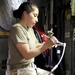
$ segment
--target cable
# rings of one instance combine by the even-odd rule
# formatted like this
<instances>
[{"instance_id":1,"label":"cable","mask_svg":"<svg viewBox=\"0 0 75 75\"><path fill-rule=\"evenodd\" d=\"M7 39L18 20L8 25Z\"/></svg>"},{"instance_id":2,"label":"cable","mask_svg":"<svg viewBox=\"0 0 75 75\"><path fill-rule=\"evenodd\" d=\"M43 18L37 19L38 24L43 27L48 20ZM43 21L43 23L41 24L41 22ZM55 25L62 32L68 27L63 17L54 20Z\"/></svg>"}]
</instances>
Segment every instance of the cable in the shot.
<instances>
[{"instance_id":1,"label":"cable","mask_svg":"<svg viewBox=\"0 0 75 75\"><path fill-rule=\"evenodd\" d=\"M63 58L65 52L66 44L67 43L60 43L56 45L61 46L63 46L63 51L60 59L58 63L51 69L50 74L54 72L57 68L61 62Z\"/></svg>"},{"instance_id":2,"label":"cable","mask_svg":"<svg viewBox=\"0 0 75 75\"><path fill-rule=\"evenodd\" d=\"M50 74L51 75L53 75L53 72L57 69L63 58L65 52L66 44L66 43L59 42L58 44L57 42L57 46L62 46L63 47L63 51L60 59L58 63L51 69ZM44 36L48 38L50 38L48 36L43 34L42 36Z\"/></svg>"}]
</instances>

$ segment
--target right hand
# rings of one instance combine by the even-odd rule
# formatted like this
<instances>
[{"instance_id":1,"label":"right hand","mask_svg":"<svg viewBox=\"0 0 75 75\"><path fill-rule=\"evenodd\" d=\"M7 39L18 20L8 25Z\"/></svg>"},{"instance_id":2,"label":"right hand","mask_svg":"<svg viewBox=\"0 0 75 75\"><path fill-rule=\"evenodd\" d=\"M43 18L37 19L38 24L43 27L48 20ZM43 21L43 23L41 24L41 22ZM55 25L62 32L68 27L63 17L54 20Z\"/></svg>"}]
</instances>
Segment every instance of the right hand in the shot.
<instances>
[{"instance_id":1,"label":"right hand","mask_svg":"<svg viewBox=\"0 0 75 75\"><path fill-rule=\"evenodd\" d=\"M47 44L45 45L49 48L56 46L56 45L59 41L58 40L55 36L50 36L50 38L48 38L48 39L45 44Z\"/></svg>"}]
</instances>

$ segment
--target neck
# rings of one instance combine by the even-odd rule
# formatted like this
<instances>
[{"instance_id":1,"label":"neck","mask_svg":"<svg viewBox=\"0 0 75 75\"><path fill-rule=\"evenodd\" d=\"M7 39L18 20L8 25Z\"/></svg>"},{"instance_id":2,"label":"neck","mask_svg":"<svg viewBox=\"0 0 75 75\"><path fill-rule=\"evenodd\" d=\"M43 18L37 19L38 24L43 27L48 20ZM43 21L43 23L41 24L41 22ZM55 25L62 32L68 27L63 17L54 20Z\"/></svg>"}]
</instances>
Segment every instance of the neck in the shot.
<instances>
[{"instance_id":1,"label":"neck","mask_svg":"<svg viewBox=\"0 0 75 75\"><path fill-rule=\"evenodd\" d=\"M27 28L28 27L25 21L21 20L19 20L19 22L23 27Z\"/></svg>"}]
</instances>

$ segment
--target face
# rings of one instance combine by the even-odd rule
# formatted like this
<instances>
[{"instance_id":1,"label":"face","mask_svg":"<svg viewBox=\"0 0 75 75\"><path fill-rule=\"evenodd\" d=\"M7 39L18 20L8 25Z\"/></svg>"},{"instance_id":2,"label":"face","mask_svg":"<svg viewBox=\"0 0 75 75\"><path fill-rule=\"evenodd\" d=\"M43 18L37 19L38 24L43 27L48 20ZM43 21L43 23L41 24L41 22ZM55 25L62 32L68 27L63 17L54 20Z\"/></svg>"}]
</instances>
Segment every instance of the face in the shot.
<instances>
[{"instance_id":1,"label":"face","mask_svg":"<svg viewBox=\"0 0 75 75\"><path fill-rule=\"evenodd\" d=\"M39 11L35 6L34 11L31 12L25 16L26 19L25 20L28 27L33 27L38 21L38 17Z\"/></svg>"}]
</instances>

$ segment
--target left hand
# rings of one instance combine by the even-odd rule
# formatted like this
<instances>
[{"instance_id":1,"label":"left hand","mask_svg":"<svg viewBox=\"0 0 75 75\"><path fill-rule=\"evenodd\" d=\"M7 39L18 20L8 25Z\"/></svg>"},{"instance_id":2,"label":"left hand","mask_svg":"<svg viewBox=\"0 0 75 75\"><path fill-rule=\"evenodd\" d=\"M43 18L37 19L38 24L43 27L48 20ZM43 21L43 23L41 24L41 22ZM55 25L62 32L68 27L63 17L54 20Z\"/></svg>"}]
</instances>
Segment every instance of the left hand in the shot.
<instances>
[{"instance_id":1,"label":"left hand","mask_svg":"<svg viewBox=\"0 0 75 75\"><path fill-rule=\"evenodd\" d=\"M54 36L50 36L50 38L53 42L54 43L53 47L57 47L57 43L59 43L58 39Z\"/></svg>"}]
</instances>

